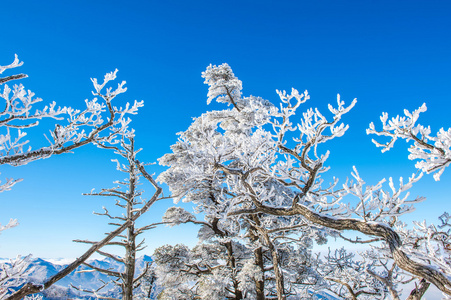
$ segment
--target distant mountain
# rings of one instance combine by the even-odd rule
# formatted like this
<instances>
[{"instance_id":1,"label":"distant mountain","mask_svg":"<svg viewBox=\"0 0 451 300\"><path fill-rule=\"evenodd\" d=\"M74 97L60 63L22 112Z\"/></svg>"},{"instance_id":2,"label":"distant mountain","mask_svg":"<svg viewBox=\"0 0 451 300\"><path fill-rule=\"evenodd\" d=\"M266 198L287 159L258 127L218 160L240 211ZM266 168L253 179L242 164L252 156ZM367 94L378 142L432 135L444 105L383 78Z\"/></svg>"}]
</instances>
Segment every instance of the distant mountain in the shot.
<instances>
[{"instance_id":1,"label":"distant mountain","mask_svg":"<svg viewBox=\"0 0 451 300\"><path fill-rule=\"evenodd\" d=\"M44 295L46 299L65 299L75 297L89 299L92 297L88 297L74 289L68 289L72 285L87 290L96 290L102 285L102 281L107 282L111 280L109 276L93 270L88 267L83 265L77 268L76 270L53 285L50 290ZM41 283L45 280L56 274L61 270L65 268L68 264L61 264L61 261L55 260L47 260L39 258L33 258L28 268L33 270L28 277L29 281L37 283ZM87 263L100 268L121 272L124 270L124 266L113 259L111 258L88 260ZM147 262L152 262L151 257L146 255L139 257L136 261L136 270L140 273L145 267ZM112 283L106 288L113 288ZM119 295L110 295L114 297ZM61 296L65 294L65 298Z\"/></svg>"}]
</instances>

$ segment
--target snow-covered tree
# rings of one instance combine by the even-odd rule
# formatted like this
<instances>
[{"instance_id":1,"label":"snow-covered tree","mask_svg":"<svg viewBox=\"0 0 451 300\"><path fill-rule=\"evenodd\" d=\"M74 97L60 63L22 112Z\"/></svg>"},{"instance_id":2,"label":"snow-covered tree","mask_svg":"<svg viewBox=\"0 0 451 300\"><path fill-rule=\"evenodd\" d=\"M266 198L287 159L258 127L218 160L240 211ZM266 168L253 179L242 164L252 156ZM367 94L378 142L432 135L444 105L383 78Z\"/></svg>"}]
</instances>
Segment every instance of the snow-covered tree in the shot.
<instances>
[{"instance_id":1,"label":"snow-covered tree","mask_svg":"<svg viewBox=\"0 0 451 300\"><path fill-rule=\"evenodd\" d=\"M81 271L86 272L97 271L112 277L111 283L119 288L121 299L133 299L135 292L138 293L138 289L142 282L141 280L146 274L149 269L149 265L137 275L136 272L136 254L144 248L144 240L138 241L138 236L145 231L155 227L155 223L141 227L136 227L135 221L145 212L149 209L152 204L161 199L159 196L162 191L149 174L145 171L144 166L137 159L136 155L142 149L135 149L134 132L130 131L125 133L122 138L120 146L111 146L99 145L102 147L115 149L115 153L119 155L120 159L114 159L117 170L127 174L128 178L121 181L116 181L117 186L111 188L103 189L99 192L91 191L88 195L110 197L115 200L115 205L123 212L119 215L112 214L104 205L102 213L94 213L98 215L105 216L111 221L110 225L117 227L121 227L127 224L125 234L120 234L114 239L105 244L105 246L118 246L124 248L124 256L113 255L105 250L97 250L97 253L112 259L123 266L123 271L119 270L104 269L85 262L82 263L92 270ZM144 191L139 189L140 179L143 176L153 184L156 191L148 200L143 198ZM92 293L95 297L112 299L103 288L108 286L109 282L105 282L98 290L87 290L80 287L73 287L79 290ZM98 242L86 240L74 240L77 242L91 244L97 244Z\"/></svg>"},{"instance_id":2,"label":"snow-covered tree","mask_svg":"<svg viewBox=\"0 0 451 300\"><path fill-rule=\"evenodd\" d=\"M228 181L237 180L244 187L238 197L229 202L229 216L266 214L281 217L299 218L311 224L338 232L352 230L384 240L391 257L400 268L435 285L447 295L451 295L449 273L443 264L426 262L428 254L416 255L404 247L402 239L395 226L400 215L413 211L413 205L425 198L409 199L408 189L423 176L413 174L406 183L400 178L399 187L395 187L394 181L390 178L388 182L389 191L385 189L385 178L375 185L367 185L354 167L352 175L355 182L346 182L339 188L337 180L325 187L321 174L329 170L325 164L329 154L328 150L322 154L319 150L319 145L343 135L349 126L339 123L342 117L356 104L355 99L348 107L338 96L336 108L329 104L329 110L333 116L330 121L316 109L307 109L297 121L297 125L293 125L297 109L310 98L306 92L302 94L293 89L291 94L278 91L281 102L280 110L266 105L263 114L260 106L255 107L254 97L242 98L240 93L230 91L240 87L229 71L223 71L229 66L224 65L217 67L210 67L207 71L217 74L208 76L207 81L212 81L219 76L218 85L211 85L209 94L210 98L218 97L218 102L225 102L233 106L232 111L239 112L222 124L224 132L240 129L247 129L266 137L266 141L262 142L260 147L268 147L265 151L265 162L270 162L248 170L245 163L225 167L219 162L222 157L216 156L217 162L211 170L222 170ZM423 160L416 166L427 171L437 171L436 180L449 162L449 131L441 130L435 138L430 136L428 130L420 126L412 127L418 113L408 113L405 119L394 118L380 134L389 135L394 139L386 145L391 145L396 138L412 139L415 143L411 150L411 158ZM292 194L287 196L291 201L275 203L267 201L274 192L262 185L271 180L291 188ZM246 151L257 144L248 140L246 145L239 149L243 156L253 153ZM245 118L251 115L260 115L245 122L236 121L240 117ZM434 140L434 144L428 144L427 140ZM382 119L384 125L387 118L385 115ZM410 128L411 132L407 132L404 127ZM241 146L239 139L235 144ZM375 129L371 124L370 131ZM351 202L345 204L345 199ZM247 109L255 113L250 114Z\"/></svg>"},{"instance_id":3,"label":"snow-covered tree","mask_svg":"<svg viewBox=\"0 0 451 300\"><path fill-rule=\"evenodd\" d=\"M271 268L276 280L277 298L288 297L286 279L290 272L282 270L281 257L284 241L293 240L296 234L300 235L299 241L314 240L325 240L328 234L343 238L342 231L356 231L368 236L369 240L354 242L365 243L382 243L382 248L387 250L384 259L392 261L395 267L416 278L433 284L446 294L450 296L449 260L446 255L447 240L443 232L436 234L425 225L418 223L417 229L431 234L416 238L418 247L413 247L401 228L400 216L414 210L414 204L425 199L421 197L410 199L408 191L423 175L414 173L406 182L401 178L397 187L391 177L387 182L384 178L373 185L366 184L355 167L351 174L353 179L340 184L336 178L327 185L321 176L329 170L326 164L329 154L324 144L345 134L348 126L340 122L342 117L354 107L356 99L347 107L338 95L336 106L328 105L331 118L327 118L317 109L308 108L299 114L300 108L310 99L308 93L277 91L280 99L280 108L259 97L242 97L242 82L237 79L228 65L224 64L219 66L211 66L202 74L209 86L208 103L214 99L232 108L207 112L194 120L192 125L186 131L181 133L179 141L171 147L173 152L160 159L161 164L170 167L157 178L168 184L175 199L195 203L197 211L205 214L206 218L217 219L218 227L228 229L231 239L251 240L245 244L254 250L263 249L272 255ZM435 176L436 180L449 164L450 131L440 130L436 137L432 137L429 130L421 126L414 126L418 112L410 113L406 112L407 118L395 118L386 125L387 115L382 116L383 132L376 132L372 124L368 133L390 136L392 140L384 147L389 148L398 137L414 141L410 158L422 160L416 165L419 169L429 172L438 171ZM347 272L367 276L351 290L347 289L347 295L368 295L377 294L382 298L391 293L389 286L377 287L381 284L395 286L393 275L383 273L384 265L362 265L349 262ZM364 289L370 282L379 285L372 289ZM325 278L326 273L316 272L326 280L333 281L334 277ZM330 267L333 256L329 256L326 265ZM432 249L429 245L431 240L438 245ZM305 249L305 243L296 246ZM261 299L265 296L260 294L255 297Z\"/></svg>"},{"instance_id":4,"label":"snow-covered tree","mask_svg":"<svg viewBox=\"0 0 451 300\"><path fill-rule=\"evenodd\" d=\"M254 284L254 296L258 299L275 296L281 299L294 290L290 282L284 282L284 274L290 271L281 269L279 253L284 251L283 241L289 237L292 241L299 235L296 248L306 249L312 246L311 239L323 240L326 233L321 229L307 225L301 218L276 217L266 214L241 214L238 218L228 215L238 204L247 207L254 201L261 201L273 206L290 204L295 195L291 187L294 183L285 184L272 174L268 176L261 175L270 172L278 157L276 144L271 133L265 129L278 110L270 102L258 97L241 97L241 82L236 78L228 65L224 64L218 67L211 66L202 74L209 87L208 102L217 97L218 102L230 104L233 108L204 113L201 117L195 118L192 125L184 132L180 133L179 141L171 147L173 153L167 154L159 160L162 165L169 166L168 170L159 175L158 180L168 185L176 201L193 202L196 206L196 212L203 213L207 224L204 229L210 227L211 237L222 242L240 239L254 254L253 267L246 263L248 269L258 268L261 274Z\"/></svg>"}]
</instances>

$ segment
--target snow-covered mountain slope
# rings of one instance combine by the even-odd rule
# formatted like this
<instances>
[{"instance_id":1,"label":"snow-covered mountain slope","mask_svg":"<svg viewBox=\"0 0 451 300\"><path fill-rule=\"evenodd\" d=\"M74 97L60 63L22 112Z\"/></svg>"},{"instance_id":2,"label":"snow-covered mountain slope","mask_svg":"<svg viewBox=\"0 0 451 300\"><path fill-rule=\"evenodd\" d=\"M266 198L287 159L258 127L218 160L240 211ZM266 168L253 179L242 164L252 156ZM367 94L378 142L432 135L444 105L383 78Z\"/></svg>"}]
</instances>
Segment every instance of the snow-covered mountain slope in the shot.
<instances>
[{"instance_id":1,"label":"snow-covered mountain slope","mask_svg":"<svg viewBox=\"0 0 451 300\"><path fill-rule=\"evenodd\" d=\"M86 289L97 288L101 283L100 279L104 281L108 281L109 277L99 272L85 272L91 269L83 265L70 274L56 283L56 285L67 287L71 284L78 287L79 286ZM34 258L31 262L29 268L33 268L33 271L29 277L33 282L39 283L55 274L67 266L69 264L60 264L59 261L51 260L47 260L39 258ZM124 269L123 265L110 258L106 258L101 260L97 259L88 261L88 263L96 267L122 272ZM151 257L144 255L137 259L136 264L136 270L139 272L145 268L146 263L152 261Z\"/></svg>"},{"instance_id":2,"label":"snow-covered mountain slope","mask_svg":"<svg viewBox=\"0 0 451 300\"><path fill-rule=\"evenodd\" d=\"M85 290L95 290L102 286L103 282L107 282L112 279L106 275L96 271L92 271L89 267L82 265L70 274L57 282L48 290L44 293L45 299L58 299L79 298L90 299L90 297L84 297L85 294L69 287L72 285ZM37 283L41 283L53 276L66 267L73 260L69 260L32 258L28 267L31 271L27 277L27 281ZM124 266L113 259L109 258L97 259L87 261L90 265L101 268L120 272L124 270ZM145 267L147 263L152 262L151 257L145 255L138 258L136 262L136 271L139 275ZM111 283L107 290L113 287ZM6 259L2 262L9 263ZM110 295L114 297L119 295Z\"/></svg>"}]
</instances>

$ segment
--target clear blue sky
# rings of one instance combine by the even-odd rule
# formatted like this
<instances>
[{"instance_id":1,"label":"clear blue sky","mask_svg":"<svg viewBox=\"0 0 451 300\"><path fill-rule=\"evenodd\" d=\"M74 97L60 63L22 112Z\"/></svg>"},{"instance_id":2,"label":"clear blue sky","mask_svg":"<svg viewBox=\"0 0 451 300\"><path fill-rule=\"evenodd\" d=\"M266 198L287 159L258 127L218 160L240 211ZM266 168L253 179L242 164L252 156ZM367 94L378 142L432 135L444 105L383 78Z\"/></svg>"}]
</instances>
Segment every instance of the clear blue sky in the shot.
<instances>
[{"instance_id":1,"label":"clear blue sky","mask_svg":"<svg viewBox=\"0 0 451 300\"><path fill-rule=\"evenodd\" d=\"M186 129L192 118L218 105L206 106L207 91L200 74L210 64L228 63L243 82L245 95L256 95L277 102L276 89L308 89L312 99L305 107L314 106L326 112L328 103L334 103L338 92L347 103L358 97L358 104L343 120L352 126L345 136L331 144L330 173L345 180L355 164L366 181L372 184L383 177L409 176L414 170L412 162L408 161L405 142L399 142L394 151L384 154L374 147L364 130L372 120L377 123L383 110L395 116L405 108L412 110L426 102L429 110L420 118L424 124L430 124L433 131L450 126L451 90L451 3L446 1L140 1L26 1L2 1L0 65L10 64L16 52L25 64L18 70L30 76L21 82L45 101L82 108L86 98L91 98L91 77L102 78L104 74L118 68L118 80L127 80L128 91L118 101L145 100L145 106L134 119L133 126L137 132L137 144L144 149L140 157L142 161L152 162L167 152L176 139L175 133ZM31 253L37 256L51 258L80 256L87 247L72 243L72 239L100 239L107 230L106 220L91 213L106 204L104 199L82 196L83 192L112 186L112 180L122 179L123 174L116 172L110 153L87 147L70 154L39 161L20 168L0 166L1 177L25 178L13 190L0 195L0 223L5 224L11 218L18 218L20 226L0 234L0 258ZM432 222L446 209L450 212L451 170L446 170L440 182L433 182L431 177L423 178L411 193L429 198L408 220L426 218ZM163 244L181 242L194 244L196 235L194 227L185 226L171 229L163 228L152 231L145 237L149 247L144 254L151 254L154 248ZM157 222L170 203L160 203L149 212L144 222ZM31 145L42 143L42 133L30 134ZM151 171L158 173L163 168L156 166Z\"/></svg>"}]
</instances>

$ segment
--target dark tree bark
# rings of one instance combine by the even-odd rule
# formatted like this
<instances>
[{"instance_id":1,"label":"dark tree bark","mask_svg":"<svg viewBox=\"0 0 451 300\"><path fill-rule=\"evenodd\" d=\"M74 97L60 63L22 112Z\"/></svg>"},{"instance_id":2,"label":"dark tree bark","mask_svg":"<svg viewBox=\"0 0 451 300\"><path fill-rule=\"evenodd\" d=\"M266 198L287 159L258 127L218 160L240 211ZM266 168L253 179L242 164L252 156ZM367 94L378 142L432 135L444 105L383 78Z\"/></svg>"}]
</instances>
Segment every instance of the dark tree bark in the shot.
<instances>
[{"instance_id":1,"label":"dark tree bark","mask_svg":"<svg viewBox=\"0 0 451 300\"><path fill-rule=\"evenodd\" d=\"M232 281L233 281L234 293L235 295L234 300L239 300L243 299L242 291L238 288L239 283L236 279L236 261L233 252L232 242L229 241L224 244L225 248L226 246L228 259L228 264L232 271L233 276Z\"/></svg>"},{"instance_id":2,"label":"dark tree bark","mask_svg":"<svg viewBox=\"0 0 451 300\"><path fill-rule=\"evenodd\" d=\"M260 269L263 275L263 276L262 280L257 280L256 283L256 299L259 300L265 300L264 285L264 269L263 252L262 247L258 247L260 248L255 249L254 253L255 257L255 263Z\"/></svg>"},{"instance_id":3,"label":"dark tree bark","mask_svg":"<svg viewBox=\"0 0 451 300\"><path fill-rule=\"evenodd\" d=\"M1 78L0 79L0 85L7 82L12 80L16 80L28 77L26 74L18 74L16 75L12 75L7 77Z\"/></svg>"},{"instance_id":4,"label":"dark tree bark","mask_svg":"<svg viewBox=\"0 0 451 300\"><path fill-rule=\"evenodd\" d=\"M429 287L430 285L431 284L425 281L427 280L423 279L420 282L419 286L415 286L417 287L413 290L412 290L410 294L406 300L420 300L423 296Z\"/></svg>"}]
</instances>

